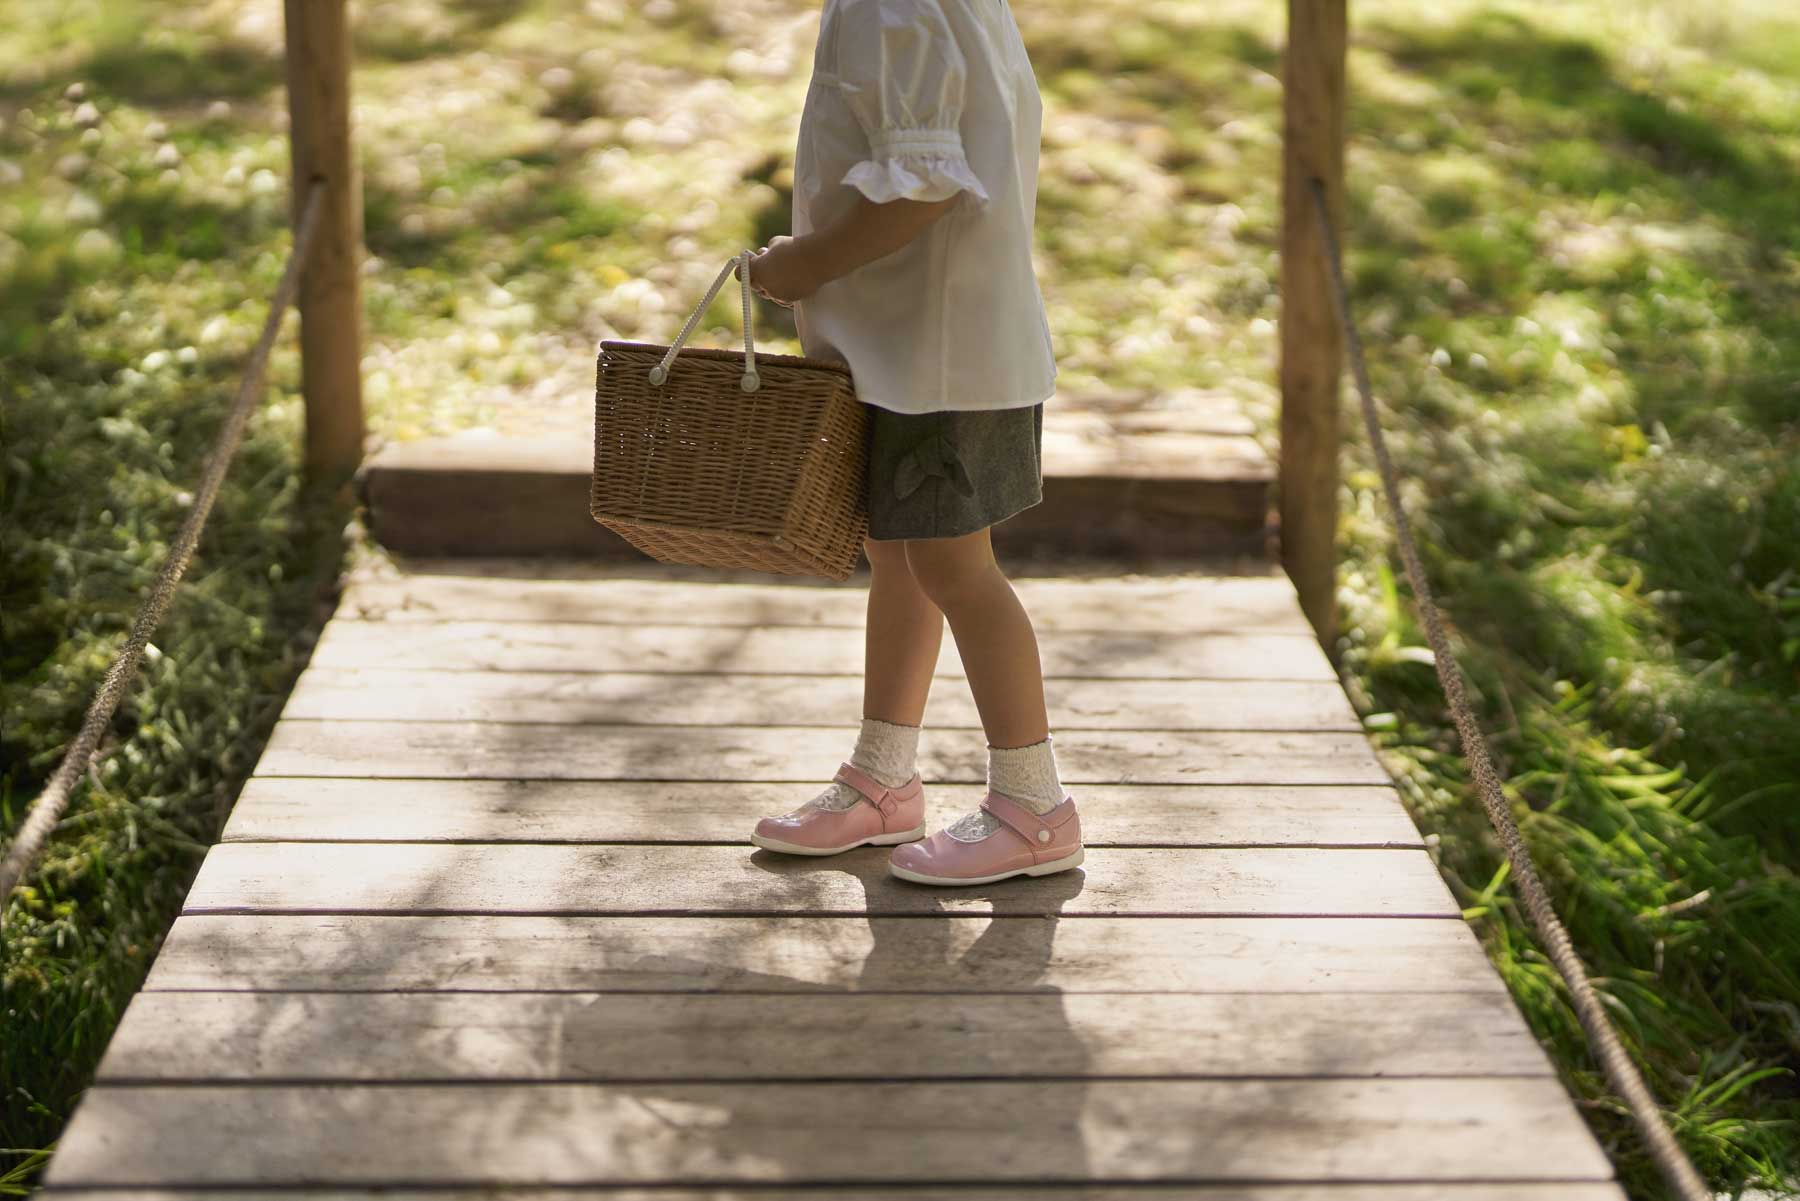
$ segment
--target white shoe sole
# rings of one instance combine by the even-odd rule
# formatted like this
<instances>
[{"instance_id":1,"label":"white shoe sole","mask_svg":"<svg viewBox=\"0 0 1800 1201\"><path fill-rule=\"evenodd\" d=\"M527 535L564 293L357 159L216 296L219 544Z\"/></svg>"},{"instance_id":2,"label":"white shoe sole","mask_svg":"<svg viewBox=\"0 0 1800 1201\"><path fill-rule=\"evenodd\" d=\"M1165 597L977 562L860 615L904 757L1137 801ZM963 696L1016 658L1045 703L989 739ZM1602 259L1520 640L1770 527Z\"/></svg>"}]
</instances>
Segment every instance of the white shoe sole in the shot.
<instances>
[{"instance_id":1,"label":"white shoe sole","mask_svg":"<svg viewBox=\"0 0 1800 1201\"><path fill-rule=\"evenodd\" d=\"M1021 875L1042 876L1059 872L1079 866L1084 861L1084 848L1078 848L1073 854L1062 859L988 876L961 878L932 876L902 868L890 862L890 871L895 877L915 883L943 886L968 886L994 883Z\"/></svg>"},{"instance_id":2,"label":"white shoe sole","mask_svg":"<svg viewBox=\"0 0 1800 1201\"><path fill-rule=\"evenodd\" d=\"M922 839L925 834L925 823L911 830L874 836L835 847L825 848L809 847L751 834L750 840L753 844L764 849L788 854L812 856L824 856L836 854L865 845L891 846Z\"/></svg>"}]
</instances>

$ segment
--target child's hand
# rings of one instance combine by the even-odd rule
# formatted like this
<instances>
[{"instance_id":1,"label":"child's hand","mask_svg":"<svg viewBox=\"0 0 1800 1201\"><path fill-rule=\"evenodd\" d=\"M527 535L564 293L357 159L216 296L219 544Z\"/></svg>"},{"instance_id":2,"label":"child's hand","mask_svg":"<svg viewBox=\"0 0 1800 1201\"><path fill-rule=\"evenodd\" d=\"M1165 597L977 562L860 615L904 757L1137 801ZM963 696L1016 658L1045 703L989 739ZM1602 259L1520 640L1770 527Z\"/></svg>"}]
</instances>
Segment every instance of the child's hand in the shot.
<instances>
[{"instance_id":1,"label":"child's hand","mask_svg":"<svg viewBox=\"0 0 1800 1201\"><path fill-rule=\"evenodd\" d=\"M783 235L775 237L751 259L751 289L775 303L788 307L816 291L819 285L806 249L794 237Z\"/></svg>"}]
</instances>

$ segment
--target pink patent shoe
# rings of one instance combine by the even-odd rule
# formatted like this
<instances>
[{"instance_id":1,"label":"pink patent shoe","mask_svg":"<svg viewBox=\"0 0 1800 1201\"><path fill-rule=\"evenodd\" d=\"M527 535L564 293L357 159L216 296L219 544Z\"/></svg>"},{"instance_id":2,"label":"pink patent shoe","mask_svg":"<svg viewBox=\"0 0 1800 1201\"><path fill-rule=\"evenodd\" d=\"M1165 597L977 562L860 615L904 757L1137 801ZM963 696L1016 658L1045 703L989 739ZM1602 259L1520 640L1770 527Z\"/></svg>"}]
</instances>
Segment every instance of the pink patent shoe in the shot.
<instances>
[{"instance_id":1,"label":"pink patent shoe","mask_svg":"<svg viewBox=\"0 0 1800 1201\"><path fill-rule=\"evenodd\" d=\"M1079 820L1072 795L1041 817L1007 796L989 791L980 804L1000 822L1000 828L980 840L968 842L951 837L947 830L938 831L923 841L895 848L890 858L890 872L900 879L929 885L976 885L992 883L1018 875L1041 876L1077 867L1084 859Z\"/></svg>"},{"instance_id":2,"label":"pink patent shoe","mask_svg":"<svg viewBox=\"0 0 1800 1201\"><path fill-rule=\"evenodd\" d=\"M841 765L833 778L857 791L858 801L845 810L803 809L787 815L761 819L750 837L753 844L765 849L792 854L821 856L839 853L863 845L890 846L919 839L925 835L922 779L916 773L903 787L889 789L847 761Z\"/></svg>"}]
</instances>

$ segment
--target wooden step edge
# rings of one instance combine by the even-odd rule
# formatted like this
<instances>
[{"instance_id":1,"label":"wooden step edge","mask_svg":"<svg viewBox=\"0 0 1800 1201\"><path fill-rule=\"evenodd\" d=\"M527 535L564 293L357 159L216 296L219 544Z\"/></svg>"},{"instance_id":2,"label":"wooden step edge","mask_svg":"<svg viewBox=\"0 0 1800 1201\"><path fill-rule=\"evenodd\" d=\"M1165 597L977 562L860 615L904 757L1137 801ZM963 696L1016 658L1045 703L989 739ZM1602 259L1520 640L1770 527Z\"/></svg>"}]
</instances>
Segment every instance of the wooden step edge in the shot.
<instances>
[{"instance_id":1,"label":"wooden step edge","mask_svg":"<svg viewBox=\"0 0 1800 1201\"><path fill-rule=\"evenodd\" d=\"M494 556L642 559L641 553L590 518L587 505L591 479L590 449L560 439L450 437L393 444L372 455L357 474L357 485L375 539L402 554L454 557ZM1059 474L1047 460L1043 501L996 527L995 544L1008 557L1074 554L1105 560L1198 559L1229 555L1270 556L1272 548L1271 488L1274 468L1245 461L1194 464L1191 475L1145 474L1127 464L1083 474Z\"/></svg>"}]
</instances>

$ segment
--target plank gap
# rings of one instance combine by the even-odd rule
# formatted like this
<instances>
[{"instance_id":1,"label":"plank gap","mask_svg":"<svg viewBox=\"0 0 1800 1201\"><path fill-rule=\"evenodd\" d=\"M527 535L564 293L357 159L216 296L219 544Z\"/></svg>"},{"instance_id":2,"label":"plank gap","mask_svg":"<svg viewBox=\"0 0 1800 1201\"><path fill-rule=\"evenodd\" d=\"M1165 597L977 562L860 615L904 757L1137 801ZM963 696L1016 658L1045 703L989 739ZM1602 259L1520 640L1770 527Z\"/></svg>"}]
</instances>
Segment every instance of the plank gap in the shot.
<instances>
[{"instance_id":1,"label":"plank gap","mask_svg":"<svg viewBox=\"0 0 1800 1201\"><path fill-rule=\"evenodd\" d=\"M222 1087L257 1089L324 1088L453 1088L561 1086L618 1086L817 1085L830 1086L931 1084L936 1085L1041 1083L1045 1084L1230 1082L1251 1083L1466 1081L1538 1079L1554 1077L1554 1070L1522 1071L1508 1072L1307 1073L1298 1074L1171 1072L1148 1074L1004 1074L956 1075L930 1074L778 1076L653 1075L537 1076L478 1075L397 1077L302 1076L286 1077L175 1076L167 1077L108 1077L99 1083L108 1088L181 1088L210 1089Z\"/></svg>"}]
</instances>

